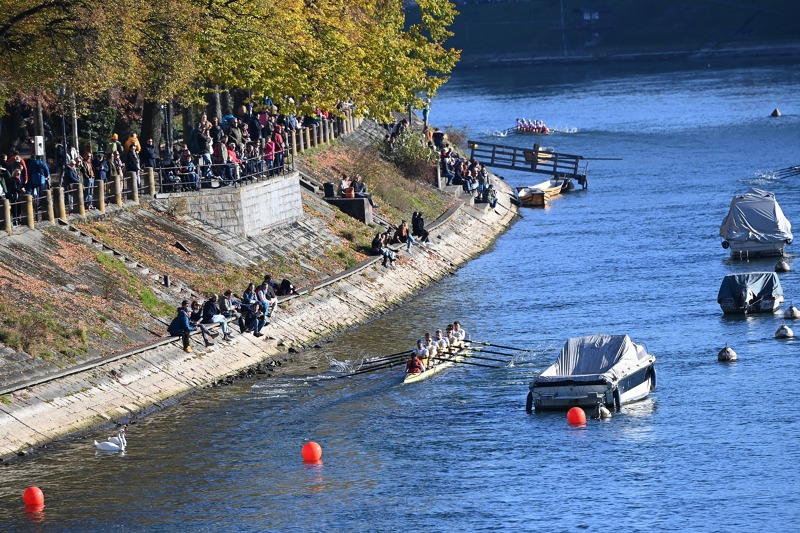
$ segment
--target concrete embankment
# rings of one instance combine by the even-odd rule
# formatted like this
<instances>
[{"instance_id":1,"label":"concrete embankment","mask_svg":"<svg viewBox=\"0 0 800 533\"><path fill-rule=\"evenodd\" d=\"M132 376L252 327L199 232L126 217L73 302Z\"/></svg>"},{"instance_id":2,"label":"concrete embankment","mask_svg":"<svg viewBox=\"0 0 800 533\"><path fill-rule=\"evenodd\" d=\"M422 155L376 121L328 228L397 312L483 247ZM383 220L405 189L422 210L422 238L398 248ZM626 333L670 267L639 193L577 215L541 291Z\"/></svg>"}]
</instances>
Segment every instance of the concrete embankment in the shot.
<instances>
[{"instance_id":1,"label":"concrete embankment","mask_svg":"<svg viewBox=\"0 0 800 533\"><path fill-rule=\"evenodd\" d=\"M313 374L327 371L328 363L315 355L313 350L297 353L286 353L291 346L302 346L367 320L395 305L428 284L452 273L456 268L484 250L512 223L517 209L510 204L510 191L504 183L496 181L500 202L496 209L457 204L429 228L436 245L428 249L415 247L410 255L403 252L394 269L385 269L375 257L348 271L317 284L308 291L284 303L266 330L268 337L256 338L248 334L236 336L233 341L205 348L196 343L197 351L188 354L181 350L179 339L171 339L129 351L114 360L79 371L73 369L56 378L9 393L0 405L0 458L7 459L14 455L30 451L41 445L91 428L126 419L160 408L193 389L208 386L228 376L235 375L264 361L278 374Z\"/></svg>"}]
</instances>

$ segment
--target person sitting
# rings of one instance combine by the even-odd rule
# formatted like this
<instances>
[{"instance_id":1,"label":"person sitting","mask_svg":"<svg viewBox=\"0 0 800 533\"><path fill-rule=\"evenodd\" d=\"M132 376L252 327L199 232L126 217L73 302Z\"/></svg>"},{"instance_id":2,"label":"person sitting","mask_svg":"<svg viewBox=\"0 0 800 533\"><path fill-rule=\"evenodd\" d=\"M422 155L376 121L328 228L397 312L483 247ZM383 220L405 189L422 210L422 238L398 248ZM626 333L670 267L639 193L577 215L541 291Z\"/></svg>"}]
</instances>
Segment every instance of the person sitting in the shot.
<instances>
[{"instance_id":1,"label":"person sitting","mask_svg":"<svg viewBox=\"0 0 800 533\"><path fill-rule=\"evenodd\" d=\"M340 197L354 197L354 191L351 180L347 175L343 175L340 185ZM352 194L353 196L348 196L348 194Z\"/></svg>"},{"instance_id":2,"label":"person sitting","mask_svg":"<svg viewBox=\"0 0 800 533\"><path fill-rule=\"evenodd\" d=\"M181 306L177 308L177 314L168 327L168 333L173 336L180 336L182 339L183 350L188 353L192 351L190 344L190 336L192 332L197 330L197 326L193 325L190 320L189 302L184 300ZM207 347L214 344L208 337L208 333L204 329L201 329L205 343Z\"/></svg>"},{"instance_id":3,"label":"person sitting","mask_svg":"<svg viewBox=\"0 0 800 533\"><path fill-rule=\"evenodd\" d=\"M444 337L443 333L441 329L437 329L435 333L434 341L437 345L438 350L440 354L450 354L450 345L448 339Z\"/></svg>"},{"instance_id":4,"label":"person sitting","mask_svg":"<svg viewBox=\"0 0 800 533\"><path fill-rule=\"evenodd\" d=\"M383 255L383 261L382 265L385 267L393 267L396 256L392 250L388 248L385 234L378 232L375 236L371 245L371 250L374 255Z\"/></svg>"},{"instance_id":5,"label":"person sitting","mask_svg":"<svg viewBox=\"0 0 800 533\"><path fill-rule=\"evenodd\" d=\"M466 336L466 332L461 326L459 321L453 321L453 334L459 344L459 345L465 341Z\"/></svg>"},{"instance_id":6,"label":"person sitting","mask_svg":"<svg viewBox=\"0 0 800 533\"><path fill-rule=\"evenodd\" d=\"M490 184L483 190L482 200L484 203L488 203L491 208L494 209L498 203L497 193L493 186Z\"/></svg>"},{"instance_id":7,"label":"person sitting","mask_svg":"<svg viewBox=\"0 0 800 533\"><path fill-rule=\"evenodd\" d=\"M445 336L447 341L450 346L451 352L455 352L459 349L460 345L454 333L454 329L452 324L447 324L446 329Z\"/></svg>"},{"instance_id":8,"label":"person sitting","mask_svg":"<svg viewBox=\"0 0 800 533\"><path fill-rule=\"evenodd\" d=\"M412 216L412 236L417 237L420 243L426 244L430 243L429 237L429 233L424 227L424 223L425 225L423 214L420 212L414 212Z\"/></svg>"},{"instance_id":9,"label":"person sitting","mask_svg":"<svg viewBox=\"0 0 800 533\"><path fill-rule=\"evenodd\" d=\"M371 207L375 208L376 206L372 198L372 194L367 192L366 187L360 175L356 175L353 181L352 185L354 194L356 198L367 198L369 203Z\"/></svg>"},{"instance_id":10,"label":"person sitting","mask_svg":"<svg viewBox=\"0 0 800 533\"><path fill-rule=\"evenodd\" d=\"M426 347L428 351L428 358L426 362L427 366L435 366L438 362L439 351L438 348L438 343L435 343L432 336L429 332L425 332L423 340Z\"/></svg>"},{"instance_id":11,"label":"person sitting","mask_svg":"<svg viewBox=\"0 0 800 533\"><path fill-rule=\"evenodd\" d=\"M229 289L224 291L222 298L219 299L219 305L221 313L224 317L229 318L238 317L241 307L241 302L237 297L233 295L231 290Z\"/></svg>"},{"instance_id":12,"label":"person sitting","mask_svg":"<svg viewBox=\"0 0 800 533\"><path fill-rule=\"evenodd\" d=\"M223 316L217 303L218 299L217 294L212 294L210 298L204 303L202 311L202 322L206 324L212 324L216 323L220 324L223 334L223 340L227 341L232 340L226 318Z\"/></svg>"},{"instance_id":13,"label":"person sitting","mask_svg":"<svg viewBox=\"0 0 800 533\"><path fill-rule=\"evenodd\" d=\"M444 144L445 134L440 128L436 127L433 132L431 138L432 136L432 141L436 149L441 150L444 148Z\"/></svg>"},{"instance_id":14,"label":"person sitting","mask_svg":"<svg viewBox=\"0 0 800 533\"><path fill-rule=\"evenodd\" d=\"M428 353L423 343L422 339L417 341L417 347L412 352L406 364L406 373L423 373L426 369L422 359L428 357Z\"/></svg>"},{"instance_id":15,"label":"person sitting","mask_svg":"<svg viewBox=\"0 0 800 533\"><path fill-rule=\"evenodd\" d=\"M192 159L191 153L187 150L181 154L179 162L179 174L181 177L182 186L186 189L194 191L198 191L200 188L200 184L199 177L195 170L195 165Z\"/></svg>"},{"instance_id":16,"label":"person sitting","mask_svg":"<svg viewBox=\"0 0 800 533\"><path fill-rule=\"evenodd\" d=\"M245 313L243 316L244 328L242 332L243 333L250 331L256 337L264 336L263 335L260 330L267 324L263 309L260 303L256 302L252 307L245 308Z\"/></svg>"},{"instance_id":17,"label":"person sitting","mask_svg":"<svg viewBox=\"0 0 800 533\"><path fill-rule=\"evenodd\" d=\"M401 243L405 243L407 246L407 252L411 253L411 248L414 241L414 237L410 234L407 223L404 219L396 230L394 236L392 242Z\"/></svg>"},{"instance_id":18,"label":"person sitting","mask_svg":"<svg viewBox=\"0 0 800 533\"><path fill-rule=\"evenodd\" d=\"M187 305L181 307L185 307L190 323L190 324L200 329L207 347L211 344L208 340L208 337L215 338L220 334L216 331L212 332L202 324L202 311L199 302L193 300L190 307L184 299Z\"/></svg>"},{"instance_id":19,"label":"person sitting","mask_svg":"<svg viewBox=\"0 0 800 533\"><path fill-rule=\"evenodd\" d=\"M277 307L277 295L267 279L266 278L256 290L256 295L259 303L263 306L267 317L271 317Z\"/></svg>"},{"instance_id":20,"label":"person sitting","mask_svg":"<svg viewBox=\"0 0 800 533\"><path fill-rule=\"evenodd\" d=\"M284 278L281 282L276 293L279 296L297 295L299 294L292 283L288 279Z\"/></svg>"}]
</instances>

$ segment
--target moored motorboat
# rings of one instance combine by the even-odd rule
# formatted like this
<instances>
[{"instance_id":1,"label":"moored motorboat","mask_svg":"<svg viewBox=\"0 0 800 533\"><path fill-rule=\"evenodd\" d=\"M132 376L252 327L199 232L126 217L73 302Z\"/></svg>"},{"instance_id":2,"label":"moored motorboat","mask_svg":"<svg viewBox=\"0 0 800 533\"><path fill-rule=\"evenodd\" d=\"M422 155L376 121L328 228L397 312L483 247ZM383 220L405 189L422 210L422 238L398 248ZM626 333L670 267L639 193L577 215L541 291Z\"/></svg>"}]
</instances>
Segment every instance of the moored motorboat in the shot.
<instances>
[{"instance_id":1,"label":"moored motorboat","mask_svg":"<svg viewBox=\"0 0 800 533\"><path fill-rule=\"evenodd\" d=\"M459 347L453 354L448 357L437 361L437 364L427 367L424 371L417 373L406 373L402 384L415 383L429 378L453 366L468 357L471 351L468 347Z\"/></svg>"},{"instance_id":2,"label":"moored motorboat","mask_svg":"<svg viewBox=\"0 0 800 533\"><path fill-rule=\"evenodd\" d=\"M526 407L529 412L534 407L537 411L566 409L576 406L593 408L599 403L619 409L624 404L646 398L656 385L655 363L656 357L650 354L643 344L634 343L627 335L612 335L599 334L568 339L555 362L531 382Z\"/></svg>"},{"instance_id":3,"label":"moored motorboat","mask_svg":"<svg viewBox=\"0 0 800 533\"><path fill-rule=\"evenodd\" d=\"M783 291L778 275L774 272L749 272L751 273L729 274L724 277L719 290L717 301L725 314L773 313L778 310L784 299Z\"/></svg>"},{"instance_id":4,"label":"moored motorboat","mask_svg":"<svg viewBox=\"0 0 800 533\"><path fill-rule=\"evenodd\" d=\"M730 249L731 256L735 258L747 258L763 256L782 256L786 245L791 244L793 237L789 220L785 217L773 193L754 188L743 194L734 196L731 202L729 211L720 228L720 236L724 239L722 243L723 248Z\"/></svg>"}]
</instances>

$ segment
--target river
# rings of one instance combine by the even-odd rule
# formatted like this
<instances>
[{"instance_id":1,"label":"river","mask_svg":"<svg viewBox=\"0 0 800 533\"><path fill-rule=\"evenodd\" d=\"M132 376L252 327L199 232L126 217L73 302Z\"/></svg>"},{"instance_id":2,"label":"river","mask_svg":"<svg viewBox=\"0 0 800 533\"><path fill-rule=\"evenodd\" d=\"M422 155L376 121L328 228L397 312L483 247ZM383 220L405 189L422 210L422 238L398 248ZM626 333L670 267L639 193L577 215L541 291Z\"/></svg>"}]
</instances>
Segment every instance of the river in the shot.
<instances>
[{"instance_id":1,"label":"river","mask_svg":"<svg viewBox=\"0 0 800 533\"><path fill-rule=\"evenodd\" d=\"M800 421L794 396L800 359L797 341L774 339L783 315L724 318L715 300L720 281L727 273L773 269L777 260L731 261L717 233L732 196L754 186L773 191L789 219L800 224L800 177L775 179L760 174L800 163L800 72L792 65L737 66L659 63L655 65L542 67L458 72L432 103L431 122L465 129L475 141L531 146L531 136L492 137L522 115L567 131L539 141L562 152L622 160L589 161L589 189L557 198L546 210L525 210L521 219L486 253L393 312L322 345L328 357L340 361L410 348L419 335L459 318L474 339L529 349L498 368L460 366L414 386L400 386L396 370L337 380L333 371L308 378L243 381L229 387L205 390L130 427L125 456L97 456L90 440L107 436L108 430L0 468L0 531L499 531L542 530L700 531L793 530L800 518L797 477L800 454ZM610 419L570 428L563 413L525 413L527 383L553 361L567 337L596 333L627 334L657 355L658 388L647 400L626 406ZM28 484L43 488L47 505L40 513L26 513L20 495ZM299 449L311 439L323 447L322 464L303 464ZM781 274L787 304L800 300L798 274ZM739 363L719 364L715 355L727 342L739 353ZM536 183L537 177L499 171L511 185ZM777 106L784 117L768 117Z\"/></svg>"}]
</instances>

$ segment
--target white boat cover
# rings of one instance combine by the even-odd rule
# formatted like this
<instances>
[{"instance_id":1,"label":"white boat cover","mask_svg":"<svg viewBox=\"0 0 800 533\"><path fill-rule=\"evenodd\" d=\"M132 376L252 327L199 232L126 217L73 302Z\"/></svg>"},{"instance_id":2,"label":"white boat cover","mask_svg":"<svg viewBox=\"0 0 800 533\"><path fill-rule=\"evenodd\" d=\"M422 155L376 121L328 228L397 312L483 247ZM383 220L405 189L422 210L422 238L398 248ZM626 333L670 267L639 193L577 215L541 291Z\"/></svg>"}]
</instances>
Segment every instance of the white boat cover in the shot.
<instances>
[{"instance_id":1,"label":"white boat cover","mask_svg":"<svg viewBox=\"0 0 800 533\"><path fill-rule=\"evenodd\" d=\"M773 193L753 188L743 194L734 196L731 202L729 211L720 228L720 236L729 242L737 242L752 241L769 243L785 241L790 244L793 238L790 221L785 217Z\"/></svg>"},{"instance_id":2,"label":"white boat cover","mask_svg":"<svg viewBox=\"0 0 800 533\"><path fill-rule=\"evenodd\" d=\"M745 305L753 300L780 295L783 295L782 287L778 275L774 272L750 272L752 273L729 274L724 277L718 293L718 303L721 303L723 299L730 298L741 305Z\"/></svg>"},{"instance_id":3,"label":"white boat cover","mask_svg":"<svg viewBox=\"0 0 800 533\"><path fill-rule=\"evenodd\" d=\"M614 367L624 362L626 368L635 367L650 357L645 347L635 343L626 335L613 335L597 334L589 336L571 338L566 342L554 364L549 367L537 377L534 383L553 382L562 381L567 378L572 381L591 381L599 379L613 380L619 377L614 371Z\"/></svg>"}]
</instances>

